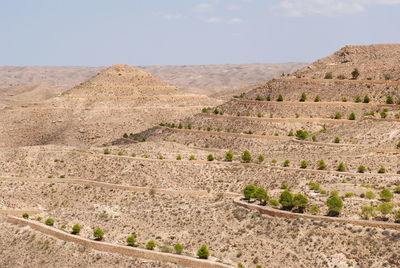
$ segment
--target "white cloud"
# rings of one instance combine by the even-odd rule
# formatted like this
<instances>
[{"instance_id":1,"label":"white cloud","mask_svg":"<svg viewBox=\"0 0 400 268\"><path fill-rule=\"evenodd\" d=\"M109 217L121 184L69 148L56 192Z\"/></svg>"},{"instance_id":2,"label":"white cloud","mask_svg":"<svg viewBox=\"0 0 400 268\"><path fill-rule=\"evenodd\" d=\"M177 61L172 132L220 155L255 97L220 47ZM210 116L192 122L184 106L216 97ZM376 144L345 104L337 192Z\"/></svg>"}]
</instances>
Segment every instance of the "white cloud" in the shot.
<instances>
[{"instance_id":1,"label":"white cloud","mask_svg":"<svg viewBox=\"0 0 400 268\"><path fill-rule=\"evenodd\" d=\"M228 23L231 24L240 24L244 21L240 18L233 18L229 20Z\"/></svg>"},{"instance_id":2,"label":"white cloud","mask_svg":"<svg viewBox=\"0 0 400 268\"><path fill-rule=\"evenodd\" d=\"M200 3L194 6L193 9L196 12L209 12L214 10L212 9L214 9L212 4L207 2L203 2L205 3Z\"/></svg>"},{"instance_id":3,"label":"white cloud","mask_svg":"<svg viewBox=\"0 0 400 268\"><path fill-rule=\"evenodd\" d=\"M223 22L223 19L218 17L211 17L205 20L207 21L205 22L210 23L219 23Z\"/></svg>"},{"instance_id":4,"label":"white cloud","mask_svg":"<svg viewBox=\"0 0 400 268\"><path fill-rule=\"evenodd\" d=\"M291 16L296 16L298 17L310 15L325 16L337 16L360 13L366 10L367 7L372 4L379 5L391 5L400 4L400 0L281 0L277 7L284 15Z\"/></svg>"}]
</instances>

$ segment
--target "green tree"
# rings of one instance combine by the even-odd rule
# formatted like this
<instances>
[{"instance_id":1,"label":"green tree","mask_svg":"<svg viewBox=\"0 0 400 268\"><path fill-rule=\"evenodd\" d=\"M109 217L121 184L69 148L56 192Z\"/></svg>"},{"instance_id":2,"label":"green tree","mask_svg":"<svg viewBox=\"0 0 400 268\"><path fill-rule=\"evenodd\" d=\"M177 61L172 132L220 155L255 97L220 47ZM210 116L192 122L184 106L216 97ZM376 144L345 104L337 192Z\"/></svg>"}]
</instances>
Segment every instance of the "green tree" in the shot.
<instances>
[{"instance_id":1,"label":"green tree","mask_svg":"<svg viewBox=\"0 0 400 268\"><path fill-rule=\"evenodd\" d=\"M227 151L229 152L226 152L225 156L225 160L228 161L232 161L233 159L233 153L231 151Z\"/></svg>"},{"instance_id":2,"label":"green tree","mask_svg":"<svg viewBox=\"0 0 400 268\"><path fill-rule=\"evenodd\" d=\"M146 245L146 249L151 250L153 250L156 246L156 242L153 240L149 240Z\"/></svg>"},{"instance_id":3,"label":"green tree","mask_svg":"<svg viewBox=\"0 0 400 268\"><path fill-rule=\"evenodd\" d=\"M365 95L363 101L363 103L369 103L370 101L370 99L368 95Z\"/></svg>"},{"instance_id":4,"label":"green tree","mask_svg":"<svg viewBox=\"0 0 400 268\"><path fill-rule=\"evenodd\" d=\"M354 112L353 112L349 115L348 119L351 120L355 120L356 118L356 116Z\"/></svg>"},{"instance_id":5,"label":"green tree","mask_svg":"<svg viewBox=\"0 0 400 268\"><path fill-rule=\"evenodd\" d=\"M260 202L260 204L265 205L266 203L269 199L268 193L264 188L260 187L259 187L253 192L253 196L252 197Z\"/></svg>"},{"instance_id":6,"label":"green tree","mask_svg":"<svg viewBox=\"0 0 400 268\"><path fill-rule=\"evenodd\" d=\"M304 91L301 95L300 100L300 102L305 102L307 100L307 96L305 92Z\"/></svg>"},{"instance_id":7,"label":"green tree","mask_svg":"<svg viewBox=\"0 0 400 268\"><path fill-rule=\"evenodd\" d=\"M286 190L282 192L279 199L279 203L282 205L283 209L287 210L291 210L293 207L293 194L291 193L287 190Z\"/></svg>"},{"instance_id":8,"label":"green tree","mask_svg":"<svg viewBox=\"0 0 400 268\"><path fill-rule=\"evenodd\" d=\"M132 236L128 236L126 241L128 246L137 247L138 245L136 244L137 240L136 236L134 235L130 235Z\"/></svg>"},{"instance_id":9,"label":"green tree","mask_svg":"<svg viewBox=\"0 0 400 268\"><path fill-rule=\"evenodd\" d=\"M321 170L325 170L327 168L327 164L323 161L325 160L320 160L318 163L318 169Z\"/></svg>"},{"instance_id":10,"label":"green tree","mask_svg":"<svg viewBox=\"0 0 400 268\"><path fill-rule=\"evenodd\" d=\"M327 199L327 203L328 209L329 210L328 215L333 216L338 216L340 213L344 205L342 200L339 196L335 195Z\"/></svg>"},{"instance_id":11,"label":"green tree","mask_svg":"<svg viewBox=\"0 0 400 268\"><path fill-rule=\"evenodd\" d=\"M390 214L392 211L394 207L394 205L390 203L386 202L384 202L380 204L379 203L378 210L383 216L384 217L386 218L386 215Z\"/></svg>"},{"instance_id":12,"label":"green tree","mask_svg":"<svg viewBox=\"0 0 400 268\"><path fill-rule=\"evenodd\" d=\"M366 219L368 219L376 216L374 207L370 206L363 206L361 209L361 216Z\"/></svg>"},{"instance_id":13,"label":"green tree","mask_svg":"<svg viewBox=\"0 0 400 268\"><path fill-rule=\"evenodd\" d=\"M361 165L358 167L358 173L364 173L366 169L365 166Z\"/></svg>"},{"instance_id":14,"label":"green tree","mask_svg":"<svg viewBox=\"0 0 400 268\"><path fill-rule=\"evenodd\" d=\"M250 152L247 150L245 150L242 155L241 157L243 162L247 163L251 162L252 158Z\"/></svg>"},{"instance_id":15,"label":"green tree","mask_svg":"<svg viewBox=\"0 0 400 268\"><path fill-rule=\"evenodd\" d=\"M358 78L360 74L358 69L356 67L352 72L351 74L353 79L357 79Z\"/></svg>"},{"instance_id":16,"label":"green tree","mask_svg":"<svg viewBox=\"0 0 400 268\"><path fill-rule=\"evenodd\" d=\"M309 134L307 131L301 130L297 130L296 133L296 137L301 140L305 140L307 138Z\"/></svg>"},{"instance_id":17,"label":"green tree","mask_svg":"<svg viewBox=\"0 0 400 268\"><path fill-rule=\"evenodd\" d=\"M250 184L246 186L243 191L243 194L246 200L250 200L257 188L255 185Z\"/></svg>"},{"instance_id":18,"label":"green tree","mask_svg":"<svg viewBox=\"0 0 400 268\"><path fill-rule=\"evenodd\" d=\"M327 79L333 79L333 73L331 72L327 72L329 73L326 73L324 78Z\"/></svg>"},{"instance_id":19,"label":"green tree","mask_svg":"<svg viewBox=\"0 0 400 268\"><path fill-rule=\"evenodd\" d=\"M302 160L300 164L300 166L302 169L306 169L308 166L308 161L304 160Z\"/></svg>"},{"instance_id":20,"label":"green tree","mask_svg":"<svg viewBox=\"0 0 400 268\"><path fill-rule=\"evenodd\" d=\"M289 167L290 163L290 160L285 160L282 165L284 166L282 167Z\"/></svg>"},{"instance_id":21,"label":"green tree","mask_svg":"<svg viewBox=\"0 0 400 268\"><path fill-rule=\"evenodd\" d=\"M306 196L300 193L296 194L295 194L293 198L293 206L298 208L298 211L302 213L303 213L304 210L308 203L308 200Z\"/></svg>"},{"instance_id":22,"label":"green tree","mask_svg":"<svg viewBox=\"0 0 400 268\"><path fill-rule=\"evenodd\" d=\"M54 219L52 218L48 218L45 222L45 224L49 226L53 226L54 224Z\"/></svg>"},{"instance_id":23,"label":"green tree","mask_svg":"<svg viewBox=\"0 0 400 268\"><path fill-rule=\"evenodd\" d=\"M342 172L346 171L346 167L344 163L342 162L340 162L337 168L337 171Z\"/></svg>"},{"instance_id":24,"label":"green tree","mask_svg":"<svg viewBox=\"0 0 400 268\"><path fill-rule=\"evenodd\" d=\"M394 100L392 96L387 96L386 100L386 104L394 104Z\"/></svg>"},{"instance_id":25,"label":"green tree","mask_svg":"<svg viewBox=\"0 0 400 268\"><path fill-rule=\"evenodd\" d=\"M76 224L72 227L71 235L72 234L76 235L80 233L81 227L80 225Z\"/></svg>"},{"instance_id":26,"label":"green tree","mask_svg":"<svg viewBox=\"0 0 400 268\"><path fill-rule=\"evenodd\" d=\"M201 259L208 259L208 258L210 255L208 247L206 245L202 245L198 250L197 252L197 256Z\"/></svg>"},{"instance_id":27,"label":"green tree","mask_svg":"<svg viewBox=\"0 0 400 268\"><path fill-rule=\"evenodd\" d=\"M375 193L371 191L367 191L365 194L365 197L368 199L374 199L376 197Z\"/></svg>"},{"instance_id":28,"label":"green tree","mask_svg":"<svg viewBox=\"0 0 400 268\"><path fill-rule=\"evenodd\" d=\"M95 228L93 231L93 236L94 236L96 240L101 241L104 237L105 233L102 229L98 228Z\"/></svg>"},{"instance_id":29,"label":"green tree","mask_svg":"<svg viewBox=\"0 0 400 268\"><path fill-rule=\"evenodd\" d=\"M393 194L390 190L385 188L386 189L383 189L380 193L380 195L381 199L388 202L392 200L393 198Z\"/></svg>"},{"instance_id":30,"label":"green tree","mask_svg":"<svg viewBox=\"0 0 400 268\"><path fill-rule=\"evenodd\" d=\"M180 255L180 253L181 255L184 249L184 246L183 245L178 243L179 244L175 244L174 247L175 253Z\"/></svg>"}]
</instances>

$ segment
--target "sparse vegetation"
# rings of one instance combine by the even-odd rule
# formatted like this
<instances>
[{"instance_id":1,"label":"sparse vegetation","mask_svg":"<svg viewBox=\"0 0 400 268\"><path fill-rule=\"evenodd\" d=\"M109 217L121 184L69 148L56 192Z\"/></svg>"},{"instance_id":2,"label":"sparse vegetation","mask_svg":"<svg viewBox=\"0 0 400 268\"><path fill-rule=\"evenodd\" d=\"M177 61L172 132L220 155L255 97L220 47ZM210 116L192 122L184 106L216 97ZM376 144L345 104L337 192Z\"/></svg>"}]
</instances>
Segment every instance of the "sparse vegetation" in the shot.
<instances>
[{"instance_id":1,"label":"sparse vegetation","mask_svg":"<svg viewBox=\"0 0 400 268\"><path fill-rule=\"evenodd\" d=\"M293 194L287 190L284 190L281 194L279 199L279 203L281 204L283 209L287 210L291 210L293 207Z\"/></svg>"},{"instance_id":2,"label":"sparse vegetation","mask_svg":"<svg viewBox=\"0 0 400 268\"><path fill-rule=\"evenodd\" d=\"M80 225L76 224L72 227L72 229L71 234L78 235L80 233L81 227Z\"/></svg>"},{"instance_id":3,"label":"sparse vegetation","mask_svg":"<svg viewBox=\"0 0 400 268\"><path fill-rule=\"evenodd\" d=\"M385 188L386 189L383 189L380 193L380 198L385 201L388 202L390 202L393 198L393 194L390 190Z\"/></svg>"},{"instance_id":4,"label":"sparse vegetation","mask_svg":"<svg viewBox=\"0 0 400 268\"><path fill-rule=\"evenodd\" d=\"M174 247L175 253L180 255L181 254L183 253L184 247L183 245L178 243L179 244L175 244Z\"/></svg>"},{"instance_id":5,"label":"sparse vegetation","mask_svg":"<svg viewBox=\"0 0 400 268\"><path fill-rule=\"evenodd\" d=\"M366 169L365 166L361 165L359 166L357 171L359 172L357 173L364 173Z\"/></svg>"},{"instance_id":6,"label":"sparse vegetation","mask_svg":"<svg viewBox=\"0 0 400 268\"><path fill-rule=\"evenodd\" d=\"M245 150L242 155L241 158L244 163L250 163L252 159L250 152L247 150Z\"/></svg>"},{"instance_id":7,"label":"sparse vegetation","mask_svg":"<svg viewBox=\"0 0 400 268\"><path fill-rule=\"evenodd\" d=\"M342 162L340 162L337 168L337 171L342 172L346 171L346 167L344 163Z\"/></svg>"},{"instance_id":8,"label":"sparse vegetation","mask_svg":"<svg viewBox=\"0 0 400 268\"><path fill-rule=\"evenodd\" d=\"M257 188L255 185L250 184L248 185L247 185L243 191L244 198L247 200L250 200L253 196L253 195Z\"/></svg>"},{"instance_id":9,"label":"sparse vegetation","mask_svg":"<svg viewBox=\"0 0 400 268\"><path fill-rule=\"evenodd\" d=\"M146 249L151 250L155 250L153 249L157 246L155 241L153 240L149 240L146 244Z\"/></svg>"},{"instance_id":10,"label":"sparse vegetation","mask_svg":"<svg viewBox=\"0 0 400 268\"><path fill-rule=\"evenodd\" d=\"M325 160L320 160L318 163L318 169L321 170L325 170L327 168L327 164L323 161Z\"/></svg>"},{"instance_id":11,"label":"sparse vegetation","mask_svg":"<svg viewBox=\"0 0 400 268\"><path fill-rule=\"evenodd\" d=\"M28 219L29 218L29 214L27 213L23 213L22 216L24 219Z\"/></svg>"},{"instance_id":12,"label":"sparse vegetation","mask_svg":"<svg viewBox=\"0 0 400 268\"><path fill-rule=\"evenodd\" d=\"M54 224L54 219L52 218L48 218L45 222L45 224L49 226L53 226Z\"/></svg>"},{"instance_id":13,"label":"sparse vegetation","mask_svg":"<svg viewBox=\"0 0 400 268\"><path fill-rule=\"evenodd\" d=\"M326 73L324 78L327 79L333 79L333 73L331 72L327 72L329 73Z\"/></svg>"},{"instance_id":14,"label":"sparse vegetation","mask_svg":"<svg viewBox=\"0 0 400 268\"><path fill-rule=\"evenodd\" d=\"M355 120L356 118L356 116L354 112L353 112L349 115L348 119L351 120Z\"/></svg>"},{"instance_id":15,"label":"sparse vegetation","mask_svg":"<svg viewBox=\"0 0 400 268\"><path fill-rule=\"evenodd\" d=\"M197 252L197 256L201 259L208 259L208 258L210 255L208 247L206 245L202 245L198 250Z\"/></svg>"},{"instance_id":16,"label":"sparse vegetation","mask_svg":"<svg viewBox=\"0 0 400 268\"><path fill-rule=\"evenodd\" d=\"M301 130L297 130L296 133L296 137L301 140L305 140L307 138L309 134L307 131Z\"/></svg>"},{"instance_id":17,"label":"sparse vegetation","mask_svg":"<svg viewBox=\"0 0 400 268\"><path fill-rule=\"evenodd\" d=\"M327 199L327 205L329 210L328 215L331 216L338 216L340 213L344 205L342 199L336 195L334 195Z\"/></svg>"},{"instance_id":18,"label":"sparse vegetation","mask_svg":"<svg viewBox=\"0 0 400 268\"><path fill-rule=\"evenodd\" d=\"M300 166L302 169L306 169L308 166L308 161L304 160L302 160L300 164Z\"/></svg>"},{"instance_id":19,"label":"sparse vegetation","mask_svg":"<svg viewBox=\"0 0 400 268\"><path fill-rule=\"evenodd\" d=\"M93 236L96 238L94 239L99 241L103 240L105 234L104 230L103 230L100 228L95 228L93 231Z\"/></svg>"}]
</instances>

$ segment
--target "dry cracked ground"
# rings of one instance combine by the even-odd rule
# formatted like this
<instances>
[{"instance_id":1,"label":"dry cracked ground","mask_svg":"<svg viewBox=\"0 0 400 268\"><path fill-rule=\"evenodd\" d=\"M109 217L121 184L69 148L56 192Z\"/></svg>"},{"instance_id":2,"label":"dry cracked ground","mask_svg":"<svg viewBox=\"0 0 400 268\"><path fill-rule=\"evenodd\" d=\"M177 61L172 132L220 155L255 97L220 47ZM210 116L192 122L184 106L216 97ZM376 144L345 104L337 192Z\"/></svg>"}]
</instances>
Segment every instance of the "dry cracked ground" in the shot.
<instances>
[{"instance_id":1,"label":"dry cracked ground","mask_svg":"<svg viewBox=\"0 0 400 268\"><path fill-rule=\"evenodd\" d=\"M8 105L0 111L1 128L0 133L0 211L38 209L40 213L29 215L30 220L44 224L45 219L54 218L54 228L70 232L74 224L82 226L80 236L93 240L93 229L99 227L105 230L104 241L125 246L127 236L136 233L139 247L143 248L151 238L157 243L156 251L171 252L175 243L182 243L185 247L183 254L195 258L197 250L203 244L209 245L211 260L237 267L254 267L258 264L267 267L398 267L400 263L400 229L370 227L305 219L287 219L263 215L258 212L235 206L233 201L249 183L265 187L272 199L279 199L283 183L293 192L300 192L308 196L309 202L304 213L311 214L311 204L320 207L319 216L327 214L326 199L336 189L344 203L340 218L361 219L361 206L380 206L379 192L386 188L394 193L400 184L400 137L399 104L400 70L397 63L400 58L400 45L347 46L334 54L295 72L254 86L246 93L226 101L184 91L130 66L118 65L103 70L89 80L55 97L25 105ZM2 231L0 235L1 267L67 266L72 267L179 267L173 264L140 259L99 251L57 239L26 227L6 223L4 213L0 222ZM400 208L400 195L395 193L391 202L394 212ZM241 153L248 149L253 157L250 163L243 163ZM309 135L299 140L295 134L299 130L307 131ZM318 183L323 191L310 190L309 182ZM232 161L224 161L227 150L234 154ZM388 214L388 222L395 224L395 214ZM359 71L358 79L350 79L355 68ZM369 96L369 102L354 102L358 95L362 100ZM373 192L374 198L365 198L365 192ZM318 165L322 159L328 165L323 169ZM302 102L298 101L303 92L308 98ZM339 162L344 164L344 170L338 171ZM300 168L304 159L308 164L306 168ZM332 73L332 79L324 79L327 73ZM381 220L377 211L377 216L368 220ZM358 172L361 165L365 167L364 173ZM260 163L257 158L261 153L264 157ZM386 103L389 95L394 103ZM353 112L355 120L348 120Z\"/></svg>"}]
</instances>

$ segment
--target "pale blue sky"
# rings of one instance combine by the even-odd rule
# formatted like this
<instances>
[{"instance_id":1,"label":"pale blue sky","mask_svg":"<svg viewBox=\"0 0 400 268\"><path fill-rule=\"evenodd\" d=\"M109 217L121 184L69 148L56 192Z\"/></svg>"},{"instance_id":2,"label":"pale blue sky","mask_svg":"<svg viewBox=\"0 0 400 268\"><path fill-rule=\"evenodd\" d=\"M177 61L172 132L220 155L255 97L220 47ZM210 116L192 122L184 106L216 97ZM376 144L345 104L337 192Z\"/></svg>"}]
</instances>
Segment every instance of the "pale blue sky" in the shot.
<instances>
[{"instance_id":1,"label":"pale blue sky","mask_svg":"<svg viewBox=\"0 0 400 268\"><path fill-rule=\"evenodd\" d=\"M308 62L330 54L346 44L400 43L400 0L0 0L0 65L64 65L103 66L118 63L126 63L132 65L178 65L235 63Z\"/></svg>"}]
</instances>

